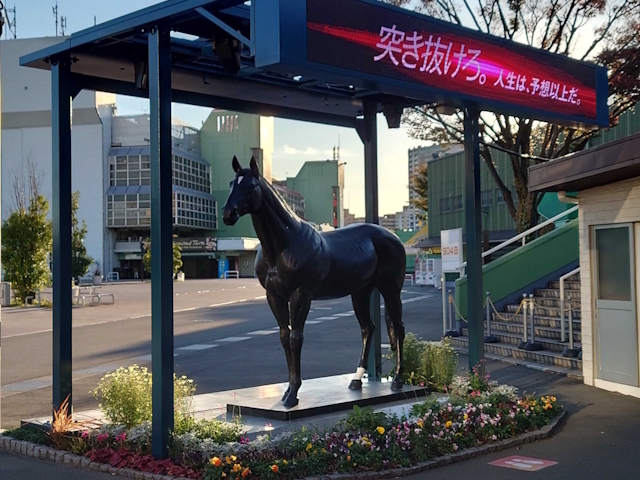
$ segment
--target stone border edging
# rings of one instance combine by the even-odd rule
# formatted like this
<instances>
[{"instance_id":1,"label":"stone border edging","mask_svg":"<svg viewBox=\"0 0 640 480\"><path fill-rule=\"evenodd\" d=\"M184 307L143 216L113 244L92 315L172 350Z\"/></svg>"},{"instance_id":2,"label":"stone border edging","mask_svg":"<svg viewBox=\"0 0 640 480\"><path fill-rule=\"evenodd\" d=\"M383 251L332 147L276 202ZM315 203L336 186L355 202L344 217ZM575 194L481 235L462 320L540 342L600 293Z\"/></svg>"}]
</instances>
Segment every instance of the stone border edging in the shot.
<instances>
[{"instance_id":1,"label":"stone border edging","mask_svg":"<svg viewBox=\"0 0 640 480\"><path fill-rule=\"evenodd\" d=\"M482 446L469 448L456 453L442 456L435 459L408 467L377 471L334 474L316 477L307 477L307 480L373 480L394 478L413 475L432 469L466 460L490 453L504 450L550 437L566 418L567 414L566 410L562 412L547 425L538 430L522 434L515 437ZM25 441L16 440L11 437L0 434L0 448L22 455L43 460L49 460L74 467L98 471L136 480L189 480L182 477L178 478L166 475L156 474L124 468L115 468L108 464L93 462L88 458L78 455Z\"/></svg>"}]
</instances>

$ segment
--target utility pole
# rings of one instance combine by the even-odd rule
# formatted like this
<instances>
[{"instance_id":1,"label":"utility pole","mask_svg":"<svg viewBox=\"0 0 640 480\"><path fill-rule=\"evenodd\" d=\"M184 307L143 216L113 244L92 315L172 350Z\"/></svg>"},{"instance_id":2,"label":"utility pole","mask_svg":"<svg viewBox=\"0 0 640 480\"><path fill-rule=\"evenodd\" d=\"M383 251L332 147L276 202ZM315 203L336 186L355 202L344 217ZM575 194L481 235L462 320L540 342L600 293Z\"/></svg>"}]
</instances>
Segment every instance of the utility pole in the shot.
<instances>
[{"instance_id":1,"label":"utility pole","mask_svg":"<svg viewBox=\"0 0 640 480\"><path fill-rule=\"evenodd\" d=\"M66 17L62 16L60 18L61 32L61 36L64 36L65 34L65 30L67 26L67 22Z\"/></svg>"},{"instance_id":2,"label":"utility pole","mask_svg":"<svg viewBox=\"0 0 640 480\"><path fill-rule=\"evenodd\" d=\"M5 8L0 1L0 37L2 34L2 27L6 24L7 29L4 31L5 35L5 39L9 39L11 35L15 40L17 37L17 30L16 11L16 7L10 8Z\"/></svg>"}]
</instances>

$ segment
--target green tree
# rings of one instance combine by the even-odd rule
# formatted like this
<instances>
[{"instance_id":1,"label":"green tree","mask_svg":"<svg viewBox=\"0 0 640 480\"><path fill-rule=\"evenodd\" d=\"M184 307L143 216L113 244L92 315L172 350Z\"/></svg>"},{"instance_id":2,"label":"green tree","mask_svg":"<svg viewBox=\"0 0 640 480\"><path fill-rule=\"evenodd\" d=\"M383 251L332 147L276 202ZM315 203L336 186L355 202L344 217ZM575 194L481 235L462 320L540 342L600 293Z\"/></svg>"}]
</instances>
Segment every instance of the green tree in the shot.
<instances>
[{"instance_id":1,"label":"green tree","mask_svg":"<svg viewBox=\"0 0 640 480\"><path fill-rule=\"evenodd\" d=\"M181 253L182 249L181 246L173 242L173 271L174 275L178 273L182 267L183 263L181 257ZM146 250L143 256L143 264L146 271L151 275L151 244L150 239L146 239L145 246ZM176 238L176 235L173 236Z\"/></svg>"},{"instance_id":2,"label":"green tree","mask_svg":"<svg viewBox=\"0 0 640 480\"><path fill-rule=\"evenodd\" d=\"M23 304L28 296L35 296L35 291L44 287L48 282L50 275L47 258L52 246L52 224L47 218L49 210L49 204L45 197L39 193L40 178L36 173L33 165L29 159L26 163L28 169L26 182L23 173L14 176L12 187L13 203L9 217L2 223L2 258L6 281L10 282L17 301Z\"/></svg>"},{"instance_id":3,"label":"green tree","mask_svg":"<svg viewBox=\"0 0 640 480\"><path fill-rule=\"evenodd\" d=\"M412 203L418 210L417 214L420 219L426 220L428 213L428 178L427 165L422 165L418 170L414 178L413 184L409 186L411 190L416 196L413 200Z\"/></svg>"},{"instance_id":4,"label":"green tree","mask_svg":"<svg viewBox=\"0 0 640 480\"><path fill-rule=\"evenodd\" d=\"M80 195L79 191L75 191L72 195L72 278L78 278L84 276L88 271L90 266L93 262L93 258L87 255L86 247L84 245L84 240L88 231L86 223L83 218L81 228L77 217L77 213L79 206L79 199Z\"/></svg>"},{"instance_id":5,"label":"green tree","mask_svg":"<svg viewBox=\"0 0 640 480\"><path fill-rule=\"evenodd\" d=\"M412 3L419 10L437 18L554 53L597 62L607 67L609 80L609 93L608 102L611 126L617 125L619 116L640 100L640 0L479 0L475 3L464 0L418 0ZM527 118L483 112L480 119L481 135L481 155L503 197L510 214L520 233L538 222L537 208L542 195L528 192L528 170L530 166L584 149L592 138L598 134L598 130L542 122ZM438 142L459 143L463 141L462 112L458 110L452 115L445 115L437 103L405 109L403 121L414 138ZM515 196L497 171L494 160L495 150L508 152L514 176Z\"/></svg>"}]
</instances>

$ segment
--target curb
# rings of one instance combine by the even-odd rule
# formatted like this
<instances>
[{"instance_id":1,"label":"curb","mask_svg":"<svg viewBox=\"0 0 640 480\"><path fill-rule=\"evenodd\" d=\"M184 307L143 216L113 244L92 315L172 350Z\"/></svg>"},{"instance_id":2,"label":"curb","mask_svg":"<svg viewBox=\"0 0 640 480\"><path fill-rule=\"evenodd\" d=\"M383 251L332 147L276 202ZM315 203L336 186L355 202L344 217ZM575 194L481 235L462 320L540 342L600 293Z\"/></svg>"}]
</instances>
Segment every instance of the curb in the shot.
<instances>
[{"instance_id":1,"label":"curb","mask_svg":"<svg viewBox=\"0 0 640 480\"><path fill-rule=\"evenodd\" d=\"M305 480L373 480L394 478L412 475L436 468L456 463L483 455L508 449L548 438L552 435L559 426L565 421L567 414L566 410L561 413L547 425L538 430L486 445L471 448L437 458L408 467L377 471L333 474L316 477L309 477ZM43 460L48 460L78 468L104 472L136 480L189 480L183 477L175 477L123 468L116 468L106 464L91 462L88 458L78 455L25 441L20 441L0 434L0 448L18 454Z\"/></svg>"}]
</instances>

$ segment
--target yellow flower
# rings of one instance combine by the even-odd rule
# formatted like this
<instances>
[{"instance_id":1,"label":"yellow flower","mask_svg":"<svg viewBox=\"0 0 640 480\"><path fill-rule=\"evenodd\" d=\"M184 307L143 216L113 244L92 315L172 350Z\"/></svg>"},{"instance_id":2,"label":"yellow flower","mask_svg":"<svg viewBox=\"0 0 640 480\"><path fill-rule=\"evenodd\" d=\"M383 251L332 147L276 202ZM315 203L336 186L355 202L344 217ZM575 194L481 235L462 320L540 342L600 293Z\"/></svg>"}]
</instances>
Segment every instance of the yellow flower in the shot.
<instances>
[{"instance_id":1,"label":"yellow flower","mask_svg":"<svg viewBox=\"0 0 640 480\"><path fill-rule=\"evenodd\" d=\"M311 450L313 448L311 443L308 443L307 447L306 445L306 450L307 452Z\"/></svg>"},{"instance_id":2,"label":"yellow flower","mask_svg":"<svg viewBox=\"0 0 640 480\"><path fill-rule=\"evenodd\" d=\"M234 455L231 455L230 457L231 461L235 462L237 459L238 458Z\"/></svg>"},{"instance_id":3,"label":"yellow flower","mask_svg":"<svg viewBox=\"0 0 640 480\"><path fill-rule=\"evenodd\" d=\"M446 425L447 430L449 427L450 429L452 425L452 421L447 421L445 427Z\"/></svg>"},{"instance_id":4,"label":"yellow flower","mask_svg":"<svg viewBox=\"0 0 640 480\"><path fill-rule=\"evenodd\" d=\"M417 424L419 428L423 428L424 425L422 420L419 420L417 423Z\"/></svg>"},{"instance_id":5,"label":"yellow flower","mask_svg":"<svg viewBox=\"0 0 640 480\"><path fill-rule=\"evenodd\" d=\"M223 478L228 476L227 475L225 472L224 472L222 472L222 476Z\"/></svg>"},{"instance_id":6,"label":"yellow flower","mask_svg":"<svg viewBox=\"0 0 640 480\"><path fill-rule=\"evenodd\" d=\"M465 413L463 417L463 418L465 421L468 420L468 414Z\"/></svg>"},{"instance_id":7,"label":"yellow flower","mask_svg":"<svg viewBox=\"0 0 640 480\"><path fill-rule=\"evenodd\" d=\"M235 465L234 463L233 470L235 472L240 472L242 470L242 466L241 465L236 463Z\"/></svg>"},{"instance_id":8,"label":"yellow flower","mask_svg":"<svg viewBox=\"0 0 640 480\"><path fill-rule=\"evenodd\" d=\"M385 431L384 427L380 426L378 426L376 430L377 430L378 434L382 435L386 432Z\"/></svg>"},{"instance_id":9,"label":"yellow flower","mask_svg":"<svg viewBox=\"0 0 640 480\"><path fill-rule=\"evenodd\" d=\"M285 459L283 459L283 463L284 465L288 465L288 461Z\"/></svg>"},{"instance_id":10,"label":"yellow flower","mask_svg":"<svg viewBox=\"0 0 640 480\"><path fill-rule=\"evenodd\" d=\"M210 464L216 467L218 467L221 465L221 461L220 458L216 457L214 457L210 459Z\"/></svg>"},{"instance_id":11,"label":"yellow flower","mask_svg":"<svg viewBox=\"0 0 640 480\"><path fill-rule=\"evenodd\" d=\"M369 442L369 439L366 437L364 436L360 439L364 442Z\"/></svg>"},{"instance_id":12,"label":"yellow flower","mask_svg":"<svg viewBox=\"0 0 640 480\"><path fill-rule=\"evenodd\" d=\"M227 456L225 462L226 460L226 464L231 465L233 462L229 456Z\"/></svg>"},{"instance_id":13,"label":"yellow flower","mask_svg":"<svg viewBox=\"0 0 640 480\"><path fill-rule=\"evenodd\" d=\"M349 448L352 447L353 443L353 441L349 441L347 444L347 445Z\"/></svg>"},{"instance_id":14,"label":"yellow flower","mask_svg":"<svg viewBox=\"0 0 640 480\"><path fill-rule=\"evenodd\" d=\"M327 453L327 452L325 448L322 448L322 453Z\"/></svg>"},{"instance_id":15,"label":"yellow flower","mask_svg":"<svg viewBox=\"0 0 640 480\"><path fill-rule=\"evenodd\" d=\"M556 397L552 396L551 399L552 402L556 402L557 401Z\"/></svg>"}]
</instances>

